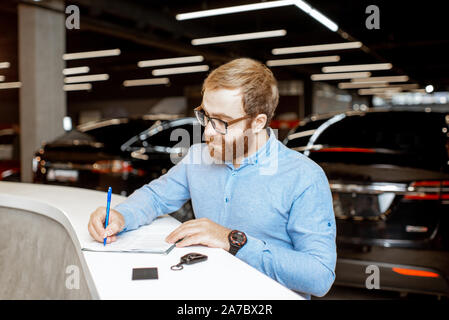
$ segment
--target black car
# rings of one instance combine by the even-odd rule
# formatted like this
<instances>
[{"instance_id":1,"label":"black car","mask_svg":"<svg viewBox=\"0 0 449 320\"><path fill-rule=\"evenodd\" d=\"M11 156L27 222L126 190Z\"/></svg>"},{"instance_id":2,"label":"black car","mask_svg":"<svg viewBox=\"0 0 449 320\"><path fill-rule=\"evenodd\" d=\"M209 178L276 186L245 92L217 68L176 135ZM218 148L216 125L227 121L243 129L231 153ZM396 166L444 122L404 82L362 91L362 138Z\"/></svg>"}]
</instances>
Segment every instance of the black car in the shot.
<instances>
[{"instance_id":1,"label":"black car","mask_svg":"<svg viewBox=\"0 0 449 320\"><path fill-rule=\"evenodd\" d=\"M335 284L366 288L368 278L375 268L379 271L380 289L408 292L427 293L442 296L449 296L449 114L432 111L428 108L418 111L393 109L387 110L371 110L364 112L353 111L331 115L316 116L302 121L299 126L290 132L284 142L287 146L304 154L319 164L326 173L331 187L337 224L337 263Z\"/></svg>"},{"instance_id":2,"label":"black car","mask_svg":"<svg viewBox=\"0 0 449 320\"><path fill-rule=\"evenodd\" d=\"M166 121L166 117L147 116L143 118L127 119L111 119L82 125L49 143L44 143L41 148L35 155L33 162L34 182L38 183L79 187L105 191L111 186L114 194L128 195L145 184L165 173L183 157L191 144L201 141L203 129L195 118L180 118ZM189 202L182 208L182 220L191 218L193 214Z\"/></svg>"}]
</instances>

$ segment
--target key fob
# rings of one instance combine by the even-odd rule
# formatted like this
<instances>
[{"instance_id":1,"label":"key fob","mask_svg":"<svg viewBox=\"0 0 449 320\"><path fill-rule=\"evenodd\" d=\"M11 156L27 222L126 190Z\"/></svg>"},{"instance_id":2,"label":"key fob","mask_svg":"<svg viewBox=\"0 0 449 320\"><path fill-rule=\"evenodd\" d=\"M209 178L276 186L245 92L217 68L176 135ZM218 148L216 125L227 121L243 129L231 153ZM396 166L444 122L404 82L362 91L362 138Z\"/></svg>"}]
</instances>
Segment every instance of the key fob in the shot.
<instances>
[{"instance_id":1,"label":"key fob","mask_svg":"<svg viewBox=\"0 0 449 320\"><path fill-rule=\"evenodd\" d=\"M198 253L190 253L181 257L181 262L182 264L186 264L188 265L204 261L206 261L208 257L205 255Z\"/></svg>"}]
</instances>

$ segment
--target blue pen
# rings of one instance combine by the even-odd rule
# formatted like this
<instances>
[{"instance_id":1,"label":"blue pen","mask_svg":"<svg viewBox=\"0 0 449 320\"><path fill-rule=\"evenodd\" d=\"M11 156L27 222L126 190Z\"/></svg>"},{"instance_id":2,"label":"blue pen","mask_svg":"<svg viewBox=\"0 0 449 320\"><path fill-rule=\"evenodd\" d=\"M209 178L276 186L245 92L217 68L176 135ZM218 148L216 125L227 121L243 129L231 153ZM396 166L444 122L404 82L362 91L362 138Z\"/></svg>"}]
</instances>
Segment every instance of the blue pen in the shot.
<instances>
[{"instance_id":1,"label":"blue pen","mask_svg":"<svg viewBox=\"0 0 449 320\"><path fill-rule=\"evenodd\" d=\"M108 188L107 203L106 215L105 224L105 229L107 228L108 224L109 217L110 205L111 200L112 188L110 187ZM105 237L104 240L104 246L106 245L107 237Z\"/></svg>"}]
</instances>

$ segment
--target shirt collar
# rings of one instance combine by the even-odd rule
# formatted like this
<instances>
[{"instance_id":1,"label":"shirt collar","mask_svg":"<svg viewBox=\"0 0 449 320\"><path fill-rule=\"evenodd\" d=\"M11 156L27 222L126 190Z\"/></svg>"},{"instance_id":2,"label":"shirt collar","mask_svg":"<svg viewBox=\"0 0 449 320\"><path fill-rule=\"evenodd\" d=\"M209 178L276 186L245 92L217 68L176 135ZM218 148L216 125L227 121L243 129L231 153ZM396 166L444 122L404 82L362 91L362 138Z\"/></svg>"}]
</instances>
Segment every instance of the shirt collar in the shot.
<instances>
[{"instance_id":1,"label":"shirt collar","mask_svg":"<svg viewBox=\"0 0 449 320\"><path fill-rule=\"evenodd\" d=\"M270 157L270 146L275 142L273 141L277 139L273 130L270 126L266 128L269 137L265 144L262 146L254 153L248 157L243 158L242 162L238 169L242 168L247 165L254 165L259 163ZM234 166L232 162L225 162L225 164L233 169L234 169Z\"/></svg>"}]
</instances>

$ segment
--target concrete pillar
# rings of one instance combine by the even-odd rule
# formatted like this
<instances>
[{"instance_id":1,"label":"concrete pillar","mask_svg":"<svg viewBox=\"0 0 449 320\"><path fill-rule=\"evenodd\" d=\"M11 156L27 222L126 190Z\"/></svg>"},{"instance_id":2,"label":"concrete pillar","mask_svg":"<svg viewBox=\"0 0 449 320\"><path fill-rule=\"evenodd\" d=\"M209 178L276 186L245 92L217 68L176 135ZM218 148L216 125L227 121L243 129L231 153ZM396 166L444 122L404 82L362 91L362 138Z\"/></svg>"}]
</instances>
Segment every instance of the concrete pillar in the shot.
<instances>
[{"instance_id":1,"label":"concrete pillar","mask_svg":"<svg viewBox=\"0 0 449 320\"><path fill-rule=\"evenodd\" d=\"M32 182L32 160L34 152L40 148L42 142L51 140L64 133L63 126L63 118L66 114L66 96L63 90L63 76L62 72L65 64L62 57L65 52L65 24L64 1L46 1L45 4L57 10L52 10L36 6L23 4L18 4L19 63L19 78L22 83L20 91L21 160L21 181L26 182Z\"/></svg>"}]
</instances>

